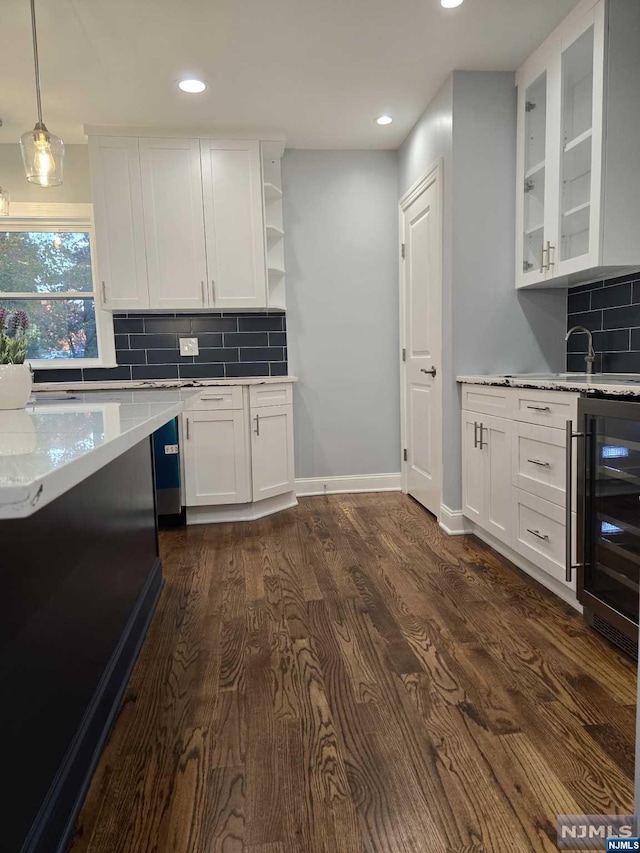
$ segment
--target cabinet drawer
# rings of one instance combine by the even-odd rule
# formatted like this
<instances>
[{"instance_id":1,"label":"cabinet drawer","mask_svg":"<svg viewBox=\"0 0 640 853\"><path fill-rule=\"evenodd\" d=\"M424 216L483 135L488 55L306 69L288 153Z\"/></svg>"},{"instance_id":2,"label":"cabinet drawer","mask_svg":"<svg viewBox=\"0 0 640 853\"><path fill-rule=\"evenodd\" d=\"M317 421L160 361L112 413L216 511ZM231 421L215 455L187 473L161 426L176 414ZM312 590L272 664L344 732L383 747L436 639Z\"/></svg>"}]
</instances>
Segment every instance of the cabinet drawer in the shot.
<instances>
[{"instance_id":1,"label":"cabinet drawer","mask_svg":"<svg viewBox=\"0 0 640 853\"><path fill-rule=\"evenodd\" d=\"M511 419L515 402L515 393L514 389L493 386L473 385L462 385L462 409L475 412L499 416Z\"/></svg>"},{"instance_id":2,"label":"cabinet drawer","mask_svg":"<svg viewBox=\"0 0 640 853\"><path fill-rule=\"evenodd\" d=\"M539 424L561 429L565 428L567 420L575 420L577 416L577 403L579 395L561 391L555 392L550 392L522 389L517 389L517 401L515 419L521 421L534 424Z\"/></svg>"},{"instance_id":3,"label":"cabinet drawer","mask_svg":"<svg viewBox=\"0 0 640 853\"><path fill-rule=\"evenodd\" d=\"M241 410L243 407L242 386L214 386L187 400L185 406L185 410L192 411Z\"/></svg>"},{"instance_id":4,"label":"cabinet drawer","mask_svg":"<svg viewBox=\"0 0 640 853\"><path fill-rule=\"evenodd\" d=\"M557 580L565 583L565 511L561 507L519 489L514 489L513 545L517 552ZM575 532L575 514L572 513L572 527Z\"/></svg>"},{"instance_id":5,"label":"cabinet drawer","mask_svg":"<svg viewBox=\"0 0 640 853\"><path fill-rule=\"evenodd\" d=\"M513 485L524 491L528 492L564 508L566 495L566 434L563 430L521 422L515 422L512 450L512 465Z\"/></svg>"},{"instance_id":6,"label":"cabinet drawer","mask_svg":"<svg viewBox=\"0 0 640 853\"><path fill-rule=\"evenodd\" d=\"M280 383L276 384L268 384L249 386L251 408L266 406L288 405L292 403L292 387L290 383Z\"/></svg>"}]
</instances>

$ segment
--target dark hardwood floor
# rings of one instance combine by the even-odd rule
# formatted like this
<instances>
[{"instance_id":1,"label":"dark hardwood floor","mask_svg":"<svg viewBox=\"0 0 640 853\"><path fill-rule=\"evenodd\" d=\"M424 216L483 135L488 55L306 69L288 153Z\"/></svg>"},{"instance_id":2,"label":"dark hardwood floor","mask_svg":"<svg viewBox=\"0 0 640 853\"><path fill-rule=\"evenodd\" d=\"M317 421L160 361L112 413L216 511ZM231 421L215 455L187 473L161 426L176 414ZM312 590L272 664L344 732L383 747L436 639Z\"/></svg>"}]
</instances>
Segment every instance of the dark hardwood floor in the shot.
<instances>
[{"instance_id":1,"label":"dark hardwood floor","mask_svg":"<svg viewBox=\"0 0 640 853\"><path fill-rule=\"evenodd\" d=\"M72 853L162 853L166 851L244 853L397 853L513 853L556 850L556 814L632 813L636 667L586 626L578 615L474 538L448 538L414 501L398 494L304 498L297 508L255 523L192 527L162 534L166 587L119 716L79 820Z\"/></svg>"}]
</instances>

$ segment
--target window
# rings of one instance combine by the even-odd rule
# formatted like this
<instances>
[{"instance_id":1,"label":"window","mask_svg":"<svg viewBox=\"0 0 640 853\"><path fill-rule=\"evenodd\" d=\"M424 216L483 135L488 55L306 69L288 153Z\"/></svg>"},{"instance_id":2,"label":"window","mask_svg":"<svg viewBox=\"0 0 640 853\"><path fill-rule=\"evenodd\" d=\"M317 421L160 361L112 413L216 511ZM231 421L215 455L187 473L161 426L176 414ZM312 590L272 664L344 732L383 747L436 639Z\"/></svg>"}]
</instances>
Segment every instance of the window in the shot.
<instances>
[{"instance_id":1,"label":"window","mask_svg":"<svg viewBox=\"0 0 640 853\"><path fill-rule=\"evenodd\" d=\"M94 254L91 205L31 204L12 204L11 216L0 220L0 305L11 311L23 308L30 318L27 358L34 368L112 366L115 362L112 316L101 307L95 289L93 269Z\"/></svg>"}]
</instances>

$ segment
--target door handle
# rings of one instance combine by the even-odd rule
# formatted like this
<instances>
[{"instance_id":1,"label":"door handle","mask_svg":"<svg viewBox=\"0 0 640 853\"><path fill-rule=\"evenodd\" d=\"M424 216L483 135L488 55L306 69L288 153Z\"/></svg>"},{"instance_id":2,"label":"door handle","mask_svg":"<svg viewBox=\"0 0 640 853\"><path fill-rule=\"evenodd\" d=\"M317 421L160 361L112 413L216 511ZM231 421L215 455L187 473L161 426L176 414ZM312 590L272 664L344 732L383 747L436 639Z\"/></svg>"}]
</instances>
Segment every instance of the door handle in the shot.
<instances>
[{"instance_id":1,"label":"door handle","mask_svg":"<svg viewBox=\"0 0 640 853\"><path fill-rule=\"evenodd\" d=\"M573 483L572 475L573 463L573 439L584 437L585 433L577 432L573 433L573 422L567 419L566 424L566 465L565 498L566 502L565 509L565 520L566 526L565 537L565 580L571 583L573 569L580 569L584 564L572 564L572 523Z\"/></svg>"},{"instance_id":2,"label":"door handle","mask_svg":"<svg viewBox=\"0 0 640 853\"><path fill-rule=\"evenodd\" d=\"M480 450L484 449L485 446L488 446L488 442L484 442L483 439L483 430L485 429L483 424L482 422L478 424L479 432L479 442L478 446Z\"/></svg>"},{"instance_id":3,"label":"door handle","mask_svg":"<svg viewBox=\"0 0 640 853\"><path fill-rule=\"evenodd\" d=\"M212 302L215 306L216 301L215 290L215 279L211 279L212 298Z\"/></svg>"},{"instance_id":4,"label":"door handle","mask_svg":"<svg viewBox=\"0 0 640 853\"><path fill-rule=\"evenodd\" d=\"M203 307L206 303L205 302L205 290L204 281L201 281L201 299Z\"/></svg>"},{"instance_id":5,"label":"door handle","mask_svg":"<svg viewBox=\"0 0 640 853\"><path fill-rule=\"evenodd\" d=\"M478 423L474 421L474 448L475 450L478 446Z\"/></svg>"},{"instance_id":6,"label":"door handle","mask_svg":"<svg viewBox=\"0 0 640 853\"><path fill-rule=\"evenodd\" d=\"M527 532L531 533L535 537L544 541L549 541L549 536L546 534L542 534L537 530L535 530L527 528Z\"/></svg>"},{"instance_id":7,"label":"door handle","mask_svg":"<svg viewBox=\"0 0 640 853\"><path fill-rule=\"evenodd\" d=\"M550 268L555 266L555 248L557 247L551 245L550 241L547 241L547 271L550 271ZM554 259L552 260L551 252L554 252Z\"/></svg>"},{"instance_id":8,"label":"door handle","mask_svg":"<svg viewBox=\"0 0 640 853\"><path fill-rule=\"evenodd\" d=\"M260 435L260 417L257 413L255 417L256 425L255 433L257 437L258 436Z\"/></svg>"},{"instance_id":9,"label":"door handle","mask_svg":"<svg viewBox=\"0 0 640 853\"><path fill-rule=\"evenodd\" d=\"M435 367L433 367L429 370L422 368L421 367L420 372L431 376L434 377L438 374Z\"/></svg>"},{"instance_id":10,"label":"door handle","mask_svg":"<svg viewBox=\"0 0 640 853\"><path fill-rule=\"evenodd\" d=\"M549 468L551 467L549 462L537 460L535 459L527 459L528 462L537 466L542 467Z\"/></svg>"},{"instance_id":11,"label":"door handle","mask_svg":"<svg viewBox=\"0 0 640 853\"><path fill-rule=\"evenodd\" d=\"M106 305L107 301L107 293L106 284L104 280L103 279L101 283L102 289L102 297L103 305Z\"/></svg>"},{"instance_id":12,"label":"door handle","mask_svg":"<svg viewBox=\"0 0 640 853\"><path fill-rule=\"evenodd\" d=\"M190 441L190 421L188 417L184 420L186 420L186 439Z\"/></svg>"},{"instance_id":13,"label":"door handle","mask_svg":"<svg viewBox=\"0 0 640 853\"><path fill-rule=\"evenodd\" d=\"M549 250L543 247L542 249L541 264L540 268L541 272L542 272L549 269L548 262L548 260L545 264L545 256Z\"/></svg>"}]
</instances>

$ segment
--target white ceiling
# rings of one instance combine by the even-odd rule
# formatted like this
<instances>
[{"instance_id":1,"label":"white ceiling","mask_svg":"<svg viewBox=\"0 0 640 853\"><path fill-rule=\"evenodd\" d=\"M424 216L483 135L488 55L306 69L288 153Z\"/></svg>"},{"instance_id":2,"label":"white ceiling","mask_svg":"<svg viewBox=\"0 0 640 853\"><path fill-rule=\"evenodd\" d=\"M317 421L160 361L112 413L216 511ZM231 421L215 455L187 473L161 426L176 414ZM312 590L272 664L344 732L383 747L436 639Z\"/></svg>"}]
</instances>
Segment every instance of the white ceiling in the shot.
<instances>
[{"instance_id":1,"label":"white ceiling","mask_svg":"<svg viewBox=\"0 0 640 853\"><path fill-rule=\"evenodd\" d=\"M514 70L576 4L577 0L468 0L459 8L445 11L436 0L144 0L37 0L44 118L50 130L69 142L83 141L83 124L123 124L168 127L195 127L250 132L252 128L284 133L290 148L394 148L399 145L451 70ZM28 0L1 0L0 95L0 142L12 142L36 122ZM184 95L174 85L182 76L200 76L211 84L204 95ZM388 128L374 125L374 117L389 112L395 120Z\"/></svg>"}]
</instances>

